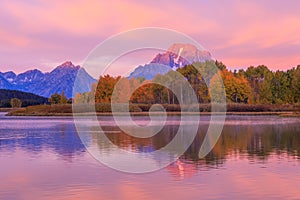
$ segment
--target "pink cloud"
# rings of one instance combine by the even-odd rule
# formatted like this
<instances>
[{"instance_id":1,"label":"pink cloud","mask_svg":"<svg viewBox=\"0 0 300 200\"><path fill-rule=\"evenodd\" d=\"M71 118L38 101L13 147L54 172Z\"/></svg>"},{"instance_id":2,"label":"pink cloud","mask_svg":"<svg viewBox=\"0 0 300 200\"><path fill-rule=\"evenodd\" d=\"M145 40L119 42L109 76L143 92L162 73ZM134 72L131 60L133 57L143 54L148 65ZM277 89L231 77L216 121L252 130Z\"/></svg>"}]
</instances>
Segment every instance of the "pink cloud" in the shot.
<instances>
[{"instance_id":1,"label":"pink cloud","mask_svg":"<svg viewBox=\"0 0 300 200\"><path fill-rule=\"evenodd\" d=\"M300 15L297 9L299 3L295 2L285 3L252 1L248 2L237 1L217 2L212 1L202 2L182 2L178 1L154 3L149 1L96 1L75 0L71 3L65 2L44 2L34 1L30 2L14 1L4 1L0 3L0 39L1 43L0 66L0 72L5 65L21 66L15 70L22 70L30 65L42 66L46 63L56 63L70 60L80 63L87 55L91 49L106 38L114 34L131 29L136 28L153 26L174 29L189 35L194 38L211 52L216 59L221 60L229 66L247 66L259 63L269 65L274 69L292 67L300 62L295 53L300 50ZM283 43L292 47L279 50ZM273 56L266 56L268 51L273 52ZM286 55L286 51L291 52L291 55Z\"/></svg>"}]
</instances>

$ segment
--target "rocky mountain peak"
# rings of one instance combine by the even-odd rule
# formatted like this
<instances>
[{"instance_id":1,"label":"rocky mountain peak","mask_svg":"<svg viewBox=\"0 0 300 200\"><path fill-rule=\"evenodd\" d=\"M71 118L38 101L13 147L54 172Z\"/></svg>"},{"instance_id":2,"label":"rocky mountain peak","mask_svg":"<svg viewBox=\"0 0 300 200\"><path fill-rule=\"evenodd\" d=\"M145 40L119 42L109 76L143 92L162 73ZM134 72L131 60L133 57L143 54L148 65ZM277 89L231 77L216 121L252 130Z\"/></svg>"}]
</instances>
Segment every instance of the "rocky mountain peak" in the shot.
<instances>
[{"instance_id":1,"label":"rocky mountain peak","mask_svg":"<svg viewBox=\"0 0 300 200\"><path fill-rule=\"evenodd\" d=\"M176 70L176 69L195 62L204 62L212 60L211 55L208 51L199 49L195 46L191 44L175 43L169 47L169 48L166 52L157 54L150 63L143 66L138 67L131 73L129 77L132 78L143 77L147 79L152 79L158 74L164 74L171 70Z\"/></svg>"},{"instance_id":2,"label":"rocky mountain peak","mask_svg":"<svg viewBox=\"0 0 300 200\"><path fill-rule=\"evenodd\" d=\"M7 72L3 72L5 73L0 72L0 76L1 74L3 78L4 77L8 82L12 82L16 77L17 76L13 71L9 71Z\"/></svg>"},{"instance_id":3,"label":"rocky mountain peak","mask_svg":"<svg viewBox=\"0 0 300 200\"><path fill-rule=\"evenodd\" d=\"M211 55L208 51L197 49L197 47L191 44L188 44L176 43L172 45L171 45L167 51L167 52L156 55L156 57L150 62L152 63L156 63L165 65L169 66L174 70L175 70L188 64L190 64L194 62L204 62L212 59Z\"/></svg>"},{"instance_id":4,"label":"rocky mountain peak","mask_svg":"<svg viewBox=\"0 0 300 200\"><path fill-rule=\"evenodd\" d=\"M79 68L79 66L75 66L71 61L67 61L62 64L56 67L59 68Z\"/></svg>"}]
</instances>

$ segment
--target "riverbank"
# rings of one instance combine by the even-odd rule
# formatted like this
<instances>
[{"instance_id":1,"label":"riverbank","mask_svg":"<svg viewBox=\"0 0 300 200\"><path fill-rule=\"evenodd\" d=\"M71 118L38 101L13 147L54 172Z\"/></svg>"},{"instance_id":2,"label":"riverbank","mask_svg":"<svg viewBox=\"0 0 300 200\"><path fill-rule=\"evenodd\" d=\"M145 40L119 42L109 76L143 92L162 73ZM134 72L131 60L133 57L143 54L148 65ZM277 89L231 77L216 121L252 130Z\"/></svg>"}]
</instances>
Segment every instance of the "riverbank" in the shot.
<instances>
[{"instance_id":1,"label":"riverbank","mask_svg":"<svg viewBox=\"0 0 300 200\"><path fill-rule=\"evenodd\" d=\"M16 108L0 108L0 112L10 112L14 110L16 110Z\"/></svg>"},{"instance_id":2,"label":"riverbank","mask_svg":"<svg viewBox=\"0 0 300 200\"><path fill-rule=\"evenodd\" d=\"M167 112L166 114L169 116L193 115L207 116L214 115L225 115L223 114L230 115L243 115L252 116L271 115L275 115L285 117L300 117L300 113L288 112L228 112L224 113L218 112ZM18 114L11 115L13 114L7 114L7 116L73 116L73 113L46 113L42 114L40 113L32 114L28 114L18 113ZM108 112L103 113L99 112L95 115L100 116L114 116L112 115L119 116L123 116L127 115L126 113L122 112L118 112L114 113ZM131 117L132 116L148 116L150 112L130 112ZM74 115L79 116L91 116L95 114L95 113L90 112L86 112L88 113L77 113ZM165 113L161 112L153 112L152 115L157 116L163 115Z\"/></svg>"},{"instance_id":3,"label":"riverbank","mask_svg":"<svg viewBox=\"0 0 300 200\"><path fill-rule=\"evenodd\" d=\"M227 104L227 110L226 115L275 115L287 117L300 117L300 109L299 105L281 105L281 107L277 105L246 105L248 104L239 105ZM73 114L72 105L68 104L64 105L48 105L30 106L25 108L2 110L2 112L8 112L7 115L10 116L72 116ZM178 109L178 105L164 105L164 107L168 116L189 115L223 115L223 112L210 112L210 105L206 104L202 105L199 105L199 110L191 109L192 105L188 109L183 107L182 112ZM85 116L94 115L96 110L96 116L112 116L111 108L109 104L101 104L95 106L95 110L88 109L80 104L76 109L76 115ZM130 106L129 110L131 116L148 116L151 105L138 105L134 104ZM151 109L153 115L161 115L165 112L157 107L157 109ZM126 112L117 112L113 115L126 115Z\"/></svg>"}]
</instances>

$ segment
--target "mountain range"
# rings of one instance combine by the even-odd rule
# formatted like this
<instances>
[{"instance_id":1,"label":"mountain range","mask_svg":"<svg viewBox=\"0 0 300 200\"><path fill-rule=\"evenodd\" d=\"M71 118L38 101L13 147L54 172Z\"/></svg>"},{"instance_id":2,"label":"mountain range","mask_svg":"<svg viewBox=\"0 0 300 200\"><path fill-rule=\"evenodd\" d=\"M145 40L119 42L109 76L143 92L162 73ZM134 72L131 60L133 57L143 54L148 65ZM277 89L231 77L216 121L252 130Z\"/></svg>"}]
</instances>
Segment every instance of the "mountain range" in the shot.
<instances>
[{"instance_id":1,"label":"mountain range","mask_svg":"<svg viewBox=\"0 0 300 200\"><path fill-rule=\"evenodd\" d=\"M186 65L191 64L195 62L203 62L212 60L210 52L204 50L200 50L195 46L191 44L176 43L176 44L171 45L169 49L164 53L160 53L156 55L152 61L148 64L138 66L129 76L129 78L134 78L143 77L148 80L152 79L158 74L165 74L171 70L175 70Z\"/></svg>"},{"instance_id":2,"label":"mountain range","mask_svg":"<svg viewBox=\"0 0 300 200\"><path fill-rule=\"evenodd\" d=\"M25 92L29 92L44 97L49 97L55 93L60 93L64 92L67 98L73 97L73 87L76 76L80 86L80 88L76 88L76 92L90 92L92 83L98 82L88 74L85 69L74 65L72 62L68 61L56 67L53 71L44 73L37 69L27 71L16 75L13 71L0 72L0 89L16 90ZM153 79L158 74L165 74L171 70L175 70L188 64L192 64L194 62L203 62L212 60L211 54L207 51L198 49L194 45L177 43L170 46L170 48L164 53L157 54L150 63L138 66L129 76L128 78L137 78L142 77L148 80Z\"/></svg>"},{"instance_id":3,"label":"mountain range","mask_svg":"<svg viewBox=\"0 0 300 200\"><path fill-rule=\"evenodd\" d=\"M29 92L45 97L50 97L52 94L64 92L67 98L72 98L73 87L76 76L80 77L80 92L87 92L91 90L91 84L97 81L89 75L84 69L79 66L75 66L72 62L68 61L56 67L53 71L44 73L36 69L27 71L23 73L17 74L11 71L5 72L0 72L0 89L18 90L19 91Z\"/></svg>"}]
</instances>

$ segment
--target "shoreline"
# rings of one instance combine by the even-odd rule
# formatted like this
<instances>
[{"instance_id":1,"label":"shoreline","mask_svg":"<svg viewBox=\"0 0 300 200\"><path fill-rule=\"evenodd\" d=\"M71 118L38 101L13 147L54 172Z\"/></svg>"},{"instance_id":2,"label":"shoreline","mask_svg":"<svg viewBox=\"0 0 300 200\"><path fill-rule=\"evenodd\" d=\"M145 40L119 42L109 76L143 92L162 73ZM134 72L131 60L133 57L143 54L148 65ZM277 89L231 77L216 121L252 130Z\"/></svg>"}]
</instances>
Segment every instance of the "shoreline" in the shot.
<instances>
[{"instance_id":1,"label":"shoreline","mask_svg":"<svg viewBox=\"0 0 300 200\"><path fill-rule=\"evenodd\" d=\"M15 108L0 108L0 112L9 112L17 109Z\"/></svg>"},{"instance_id":2,"label":"shoreline","mask_svg":"<svg viewBox=\"0 0 300 200\"><path fill-rule=\"evenodd\" d=\"M227 113L219 112L166 112L167 116L193 115L208 116L209 116L213 114L216 115L230 115L249 116L256 116L271 115L275 115L283 117L300 117L300 113L298 112L287 111L273 112L267 111L265 112L225 112ZM7 116L73 116L73 113L13 113L5 112ZM149 112L130 112L131 117L132 116L149 116ZM97 112L96 115L99 116L113 116L113 112ZM96 113L89 112L86 112L82 113L74 113L74 115L79 116L90 116L95 114ZM152 116L158 115L156 116L161 115L165 113L162 112L152 112ZM118 113L114 113L114 115L121 116L125 116L126 114L127 113L120 112ZM0 112L4 112L0 110Z\"/></svg>"},{"instance_id":3,"label":"shoreline","mask_svg":"<svg viewBox=\"0 0 300 200\"><path fill-rule=\"evenodd\" d=\"M155 110L151 109L151 105L137 104L131 104L129 107L129 112L131 116L149 116L149 110L152 110L151 115L155 116L162 115L172 116L189 115L199 116L224 115L246 115L250 116L261 115L273 115L291 117L300 117L300 105L258 105L236 104L226 104L227 112L211 112L211 104L187 105L190 107L181 107L177 105L163 105L165 110L164 112L162 109ZM71 104L63 104L43 105L31 106L22 108L4 109L0 110L6 112L6 116L73 116L73 112L75 116L90 116L94 115L101 116L123 116L128 115L128 112L123 112L121 108L119 112L112 113L111 105L106 103L96 104L93 110L90 104L88 107L79 104L74 111ZM219 107L219 110L223 110L223 107Z\"/></svg>"}]
</instances>

